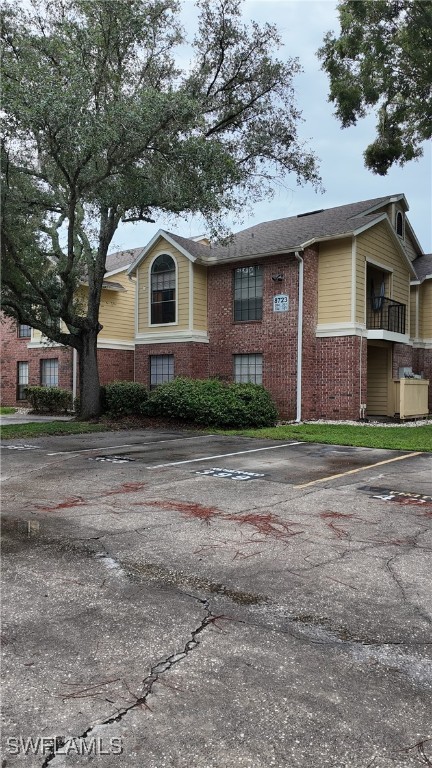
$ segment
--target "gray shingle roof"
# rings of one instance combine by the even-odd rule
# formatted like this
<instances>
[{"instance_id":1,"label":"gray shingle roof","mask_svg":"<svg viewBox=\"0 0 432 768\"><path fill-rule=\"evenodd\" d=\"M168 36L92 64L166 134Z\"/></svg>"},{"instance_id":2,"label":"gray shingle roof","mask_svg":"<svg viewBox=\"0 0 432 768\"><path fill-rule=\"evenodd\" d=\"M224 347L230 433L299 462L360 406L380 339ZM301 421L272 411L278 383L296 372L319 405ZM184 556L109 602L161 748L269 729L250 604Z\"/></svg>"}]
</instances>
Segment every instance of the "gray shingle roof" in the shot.
<instances>
[{"instance_id":1,"label":"gray shingle roof","mask_svg":"<svg viewBox=\"0 0 432 768\"><path fill-rule=\"evenodd\" d=\"M432 275L432 254L423 254L415 259L412 263L415 270L418 278L420 281L424 280L427 275Z\"/></svg>"},{"instance_id":2,"label":"gray shingle roof","mask_svg":"<svg viewBox=\"0 0 432 768\"><path fill-rule=\"evenodd\" d=\"M105 271L110 272L120 268L125 267L125 268L133 262L137 258L139 254L143 249L142 247L138 248L134 248L122 251L119 251L108 255L106 261L106 266Z\"/></svg>"},{"instance_id":3,"label":"gray shingle roof","mask_svg":"<svg viewBox=\"0 0 432 768\"><path fill-rule=\"evenodd\" d=\"M310 213L266 222L250 227L234 235L227 245L213 245L204 252L212 260L236 259L273 253L294 251L310 240L348 234L364 225L378 219L382 214L382 210L370 210L378 207L382 207L389 202L390 196L385 196Z\"/></svg>"},{"instance_id":4,"label":"gray shingle roof","mask_svg":"<svg viewBox=\"0 0 432 768\"><path fill-rule=\"evenodd\" d=\"M204 259L210 255L210 250L211 246L206 245L191 239L179 236L171 232L166 233L179 245L190 253L190 255L199 259L205 258Z\"/></svg>"}]
</instances>

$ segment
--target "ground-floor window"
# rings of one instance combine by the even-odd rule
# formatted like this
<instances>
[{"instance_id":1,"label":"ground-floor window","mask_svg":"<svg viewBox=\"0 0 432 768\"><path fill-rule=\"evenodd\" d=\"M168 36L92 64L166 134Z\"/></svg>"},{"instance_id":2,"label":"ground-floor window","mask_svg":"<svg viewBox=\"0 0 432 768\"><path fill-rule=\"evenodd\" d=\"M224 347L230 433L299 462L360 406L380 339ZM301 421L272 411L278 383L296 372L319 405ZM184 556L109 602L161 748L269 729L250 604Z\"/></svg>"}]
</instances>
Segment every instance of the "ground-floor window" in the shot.
<instances>
[{"instance_id":1,"label":"ground-floor window","mask_svg":"<svg viewBox=\"0 0 432 768\"><path fill-rule=\"evenodd\" d=\"M17 401L26 400L25 391L29 383L29 363L25 361L19 361L17 364Z\"/></svg>"},{"instance_id":2,"label":"ground-floor window","mask_svg":"<svg viewBox=\"0 0 432 768\"><path fill-rule=\"evenodd\" d=\"M262 354L241 354L239 355L234 355L234 381L240 383L249 383L262 384L262 370L263 358Z\"/></svg>"},{"instance_id":3,"label":"ground-floor window","mask_svg":"<svg viewBox=\"0 0 432 768\"><path fill-rule=\"evenodd\" d=\"M41 367L40 380L42 386L58 387L58 359L55 358L51 359L45 359L41 360Z\"/></svg>"},{"instance_id":4,"label":"ground-floor window","mask_svg":"<svg viewBox=\"0 0 432 768\"><path fill-rule=\"evenodd\" d=\"M150 388L152 389L161 384L170 381L174 378L174 355L154 355L150 357Z\"/></svg>"}]
</instances>

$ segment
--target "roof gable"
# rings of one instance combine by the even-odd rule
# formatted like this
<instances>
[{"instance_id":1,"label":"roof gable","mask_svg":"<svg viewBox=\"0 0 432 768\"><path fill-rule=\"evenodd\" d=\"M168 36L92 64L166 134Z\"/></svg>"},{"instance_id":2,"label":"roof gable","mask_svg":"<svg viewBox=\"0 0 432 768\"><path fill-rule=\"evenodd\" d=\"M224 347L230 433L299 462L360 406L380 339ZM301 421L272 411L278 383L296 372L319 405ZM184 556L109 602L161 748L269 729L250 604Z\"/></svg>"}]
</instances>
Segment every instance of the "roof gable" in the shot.
<instances>
[{"instance_id":1,"label":"roof gable","mask_svg":"<svg viewBox=\"0 0 432 768\"><path fill-rule=\"evenodd\" d=\"M183 254L188 259L192 262L196 261L202 249L208 249L207 247L187 238L183 238L160 229L143 249L139 249L139 253L131 265L128 270L128 274L133 274L159 240L164 240Z\"/></svg>"}]
</instances>

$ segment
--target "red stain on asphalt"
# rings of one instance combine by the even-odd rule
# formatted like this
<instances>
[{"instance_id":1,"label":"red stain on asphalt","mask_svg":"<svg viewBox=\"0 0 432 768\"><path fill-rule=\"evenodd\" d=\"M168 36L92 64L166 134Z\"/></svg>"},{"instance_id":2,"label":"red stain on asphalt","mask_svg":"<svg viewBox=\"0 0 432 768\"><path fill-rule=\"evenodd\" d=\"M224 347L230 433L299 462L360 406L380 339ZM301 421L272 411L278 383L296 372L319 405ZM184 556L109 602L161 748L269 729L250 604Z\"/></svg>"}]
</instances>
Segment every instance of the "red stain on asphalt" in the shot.
<instances>
[{"instance_id":1,"label":"red stain on asphalt","mask_svg":"<svg viewBox=\"0 0 432 768\"><path fill-rule=\"evenodd\" d=\"M114 495L124 494L137 492L145 487L148 483L138 482L126 482L120 486L104 493L99 495L102 497Z\"/></svg>"},{"instance_id":2,"label":"red stain on asphalt","mask_svg":"<svg viewBox=\"0 0 432 768\"><path fill-rule=\"evenodd\" d=\"M297 531L292 530L292 526L297 526L298 524L293 522L287 521L272 513L263 514L253 513L245 515L238 514L236 515L223 515L224 519L239 523L241 525L246 524L255 528L256 532L268 537L276 539L285 539L303 533L303 530Z\"/></svg>"},{"instance_id":3,"label":"red stain on asphalt","mask_svg":"<svg viewBox=\"0 0 432 768\"><path fill-rule=\"evenodd\" d=\"M36 508L42 511L50 512L55 511L62 509L66 509L79 506L85 506L89 503L81 497L70 497L59 503L53 506L35 505Z\"/></svg>"},{"instance_id":4,"label":"red stain on asphalt","mask_svg":"<svg viewBox=\"0 0 432 768\"><path fill-rule=\"evenodd\" d=\"M172 500L155 500L145 502L145 506L157 507L161 509L180 512L184 516L202 520L208 524L212 518L218 515L221 515L221 511L214 507L207 507L198 503L183 502Z\"/></svg>"},{"instance_id":5,"label":"red stain on asphalt","mask_svg":"<svg viewBox=\"0 0 432 768\"><path fill-rule=\"evenodd\" d=\"M329 519L327 518L336 519L347 519L347 518L351 519L355 518L356 519L362 519L357 516L351 513L344 513L332 511L325 511L318 514L323 519Z\"/></svg>"}]
</instances>

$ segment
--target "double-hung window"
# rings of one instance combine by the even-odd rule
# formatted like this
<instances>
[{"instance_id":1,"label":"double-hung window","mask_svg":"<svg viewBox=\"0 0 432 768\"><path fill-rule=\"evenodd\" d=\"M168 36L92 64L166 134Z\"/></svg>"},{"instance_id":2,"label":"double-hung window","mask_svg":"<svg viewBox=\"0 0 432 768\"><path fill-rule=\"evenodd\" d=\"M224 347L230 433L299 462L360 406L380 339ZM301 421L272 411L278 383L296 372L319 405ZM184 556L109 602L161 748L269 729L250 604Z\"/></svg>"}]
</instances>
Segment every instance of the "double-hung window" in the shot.
<instances>
[{"instance_id":1,"label":"double-hung window","mask_svg":"<svg viewBox=\"0 0 432 768\"><path fill-rule=\"evenodd\" d=\"M31 326L26 324L18 324L18 338L30 338L31 336Z\"/></svg>"},{"instance_id":2,"label":"double-hung window","mask_svg":"<svg viewBox=\"0 0 432 768\"><path fill-rule=\"evenodd\" d=\"M52 359L41 359L41 371L40 380L42 386L58 387L58 361L57 357Z\"/></svg>"},{"instance_id":3,"label":"double-hung window","mask_svg":"<svg viewBox=\"0 0 432 768\"><path fill-rule=\"evenodd\" d=\"M26 393L25 391L29 383L29 363L26 361L19 361L17 364L17 401L26 400Z\"/></svg>"},{"instance_id":4,"label":"double-hung window","mask_svg":"<svg viewBox=\"0 0 432 768\"><path fill-rule=\"evenodd\" d=\"M234 355L234 381L238 383L247 383L262 384L262 378L263 358L262 354L240 354L238 355Z\"/></svg>"},{"instance_id":5,"label":"double-hung window","mask_svg":"<svg viewBox=\"0 0 432 768\"><path fill-rule=\"evenodd\" d=\"M263 270L263 266L256 266L241 267L234 270L234 321L256 321L262 319Z\"/></svg>"},{"instance_id":6,"label":"double-hung window","mask_svg":"<svg viewBox=\"0 0 432 768\"><path fill-rule=\"evenodd\" d=\"M152 355L150 358L150 388L153 389L160 384L170 381L174 378L174 355Z\"/></svg>"},{"instance_id":7,"label":"double-hung window","mask_svg":"<svg viewBox=\"0 0 432 768\"><path fill-rule=\"evenodd\" d=\"M176 266L173 258L167 254L162 254L156 258L151 267L151 325L175 323L176 319Z\"/></svg>"}]
</instances>

